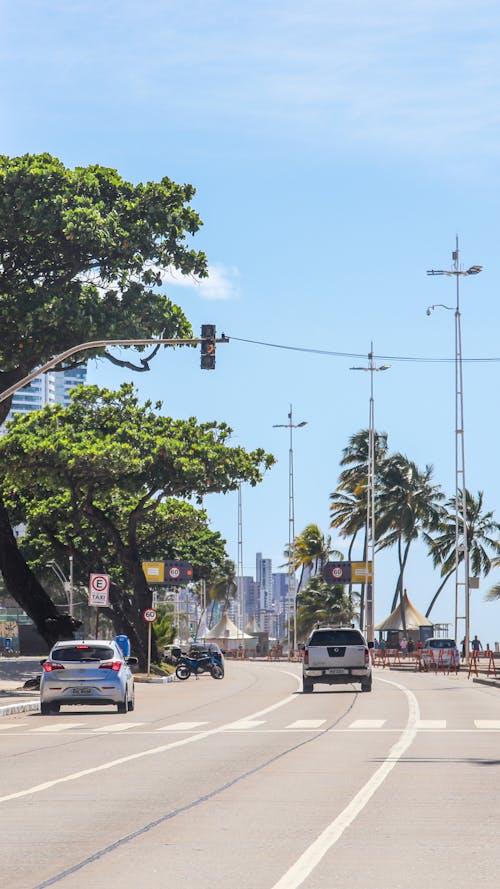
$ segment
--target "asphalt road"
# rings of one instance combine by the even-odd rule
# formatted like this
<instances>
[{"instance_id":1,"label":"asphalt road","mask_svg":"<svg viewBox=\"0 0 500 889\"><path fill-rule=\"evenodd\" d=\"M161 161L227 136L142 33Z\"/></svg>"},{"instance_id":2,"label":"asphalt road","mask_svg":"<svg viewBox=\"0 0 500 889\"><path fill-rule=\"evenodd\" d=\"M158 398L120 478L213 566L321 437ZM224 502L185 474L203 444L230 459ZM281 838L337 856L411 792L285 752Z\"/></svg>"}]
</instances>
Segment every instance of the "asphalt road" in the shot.
<instances>
[{"instance_id":1,"label":"asphalt road","mask_svg":"<svg viewBox=\"0 0 500 889\"><path fill-rule=\"evenodd\" d=\"M0 869L2 886L12 889L42 889L53 885L62 889L157 888L186 885L222 889L333 889L337 887L397 889L422 886L496 887L500 865L498 800L500 785L500 690L474 684L463 674L449 676L377 670L372 694L362 694L354 687L320 687L311 695L300 694L300 665L283 663L228 663L223 682L206 677L164 685L137 685L136 711L119 716L114 709L67 708L46 718L29 712L0 720Z\"/></svg>"}]
</instances>

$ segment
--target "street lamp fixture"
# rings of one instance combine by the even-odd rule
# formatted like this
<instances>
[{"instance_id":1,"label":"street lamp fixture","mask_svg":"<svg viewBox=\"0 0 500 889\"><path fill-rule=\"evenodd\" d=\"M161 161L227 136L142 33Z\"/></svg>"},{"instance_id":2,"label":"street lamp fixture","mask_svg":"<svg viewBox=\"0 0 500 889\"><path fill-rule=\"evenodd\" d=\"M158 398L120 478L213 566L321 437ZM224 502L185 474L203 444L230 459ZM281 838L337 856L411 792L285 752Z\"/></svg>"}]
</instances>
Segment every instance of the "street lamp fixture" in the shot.
<instances>
[{"instance_id":1,"label":"street lamp fixture","mask_svg":"<svg viewBox=\"0 0 500 889\"><path fill-rule=\"evenodd\" d=\"M457 235L455 249L452 253L453 268L449 270L427 270L427 276L443 275L456 278L456 304L454 308L443 304L436 304L427 308L427 316L438 306L455 312L455 485L455 639L459 638L458 621L464 620L464 648L468 659L469 655L470 619L469 556L467 534L464 422L463 381L460 298L460 278L479 274L482 270L482 266L474 265L465 270L460 268L459 244ZM464 554L461 563L459 554ZM462 580L460 578L462 568Z\"/></svg>"},{"instance_id":2,"label":"street lamp fixture","mask_svg":"<svg viewBox=\"0 0 500 889\"><path fill-rule=\"evenodd\" d=\"M365 602L362 610L361 629L366 625L366 633L367 641L372 642L374 638L375 573L375 435L374 412L374 395L373 376L375 372L388 370L391 366L384 364L376 366L374 362L373 345L372 341L371 350L368 354L368 366L352 366L350 370L370 372L369 432L368 441L367 505L366 538L366 569L368 573L368 563L371 562L371 581L367 581L365 587Z\"/></svg>"},{"instance_id":3,"label":"street lamp fixture","mask_svg":"<svg viewBox=\"0 0 500 889\"><path fill-rule=\"evenodd\" d=\"M273 428L285 428L289 429L289 524L288 547L288 593L287 622L288 648L290 649L291 636L290 629L290 599L292 604L293 618L293 648L295 652L297 648L297 609L296 596L295 569L293 555L293 551L295 536L294 493L293 445L293 429L297 428L301 428L307 425L307 421L302 421L298 423L293 423L293 417L292 404L288 414L288 423L284 424L273 424Z\"/></svg>"}]
</instances>

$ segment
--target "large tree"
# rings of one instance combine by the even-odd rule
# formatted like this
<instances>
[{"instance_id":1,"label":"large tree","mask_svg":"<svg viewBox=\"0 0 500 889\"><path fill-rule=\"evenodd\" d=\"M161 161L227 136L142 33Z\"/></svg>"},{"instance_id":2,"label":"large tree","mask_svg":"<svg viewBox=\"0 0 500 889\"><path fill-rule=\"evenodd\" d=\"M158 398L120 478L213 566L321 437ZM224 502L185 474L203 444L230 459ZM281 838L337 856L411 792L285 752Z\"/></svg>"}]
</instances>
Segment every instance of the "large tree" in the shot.
<instances>
[{"instance_id":1,"label":"large tree","mask_svg":"<svg viewBox=\"0 0 500 889\"><path fill-rule=\"evenodd\" d=\"M142 547L152 525L166 521L164 503L170 498L202 500L208 493L234 491L244 480L255 486L274 459L261 449L250 452L228 444L232 431L225 423L198 423L195 419L175 420L158 414L160 403L140 405L131 385L126 384L117 393L87 385L76 390L68 407L48 406L41 411L16 417L0 444L0 471L3 477L3 491L15 507L13 519L36 519L38 504L51 505L53 526L77 555L78 541L85 540L85 552L93 555L96 571L119 568L118 582L112 590L112 608L121 622L121 629L131 636L135 651L142 660L146 655L146 628L141 613L151 604L150 593L141 563L152 555ZM38 624L39 618L31 597L19 594L20 604ZM160 549L158 537L156 551Z\"/></svg>"},{"instance_id":2,"label":"large tree","mask_svg":"<svg viewBox=\"0 0 500 889\"><path fill-rule=\"evenodd\" d=\"M49 154L16 157L0 156L0 323L3 331L0 346L0 393L48 361L77 344L103 339L186 338L193 334L184 313L159 290L164 270L172 267L184 274L207 275L205 254L190 249L185 238L196 233L201 224L198 214L188 205L196 192L191 185L178 185L166 177L157 182L134 185L126 181L114 170L95 165L69 169ZM10 595L33 616L40 632L49 643L74 628L67 615L60 614L19 553L4 504L0 502L0 568ZM148 369L156 348L135 364L111 355L104 348L95 354L140 371ZM90 356L79 352L65 366L75 366ZM9 400L0 403L0 422L4 420L11 405Z\"/></svg>"}]
</instances>

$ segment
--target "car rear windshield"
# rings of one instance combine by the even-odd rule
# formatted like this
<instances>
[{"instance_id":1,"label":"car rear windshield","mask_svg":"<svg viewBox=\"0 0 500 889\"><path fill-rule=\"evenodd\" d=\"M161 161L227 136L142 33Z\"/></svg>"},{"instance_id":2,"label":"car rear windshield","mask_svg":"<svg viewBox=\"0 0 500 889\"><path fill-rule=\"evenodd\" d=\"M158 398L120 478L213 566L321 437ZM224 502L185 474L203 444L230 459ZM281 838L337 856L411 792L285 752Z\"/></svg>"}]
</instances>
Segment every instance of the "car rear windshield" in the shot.
<instances>
[{"instance_id":1,"label":"car rear windshield","mask_svg":"<svg viewBox=\"0 0 500 889\"><path fill-rule=\"evenodd\" d=\"M312 635L308 644L310 646L328 646L365 645L363 637L358 631L350 629L329 630L328 629L315 631Z\"/></svg>"},{"instance_id":2,"label":"car rear windshield","mask_svg":"<svg viewBox=\"0 0 500 889\"><path fill-rule=\"evenodd\" d=\"M455 648L456 646L455 640L449 639L430 639L428 642L428 647L436 649L446 649Z\"/></svg>"},{"instance_id":3,"label":"car rear windshield","mask_svg":"<svg viewBox=\"0 0 500 889\"><path fill-rule=\"evenodd\" d=\"M104 646L95 646L91 645L78 645L59 648L54 650L51 655L52 661L71 662L78 662L92 660L100 661L103 660L109 660L113 658L115 653L112 647Z\"/></svg>"}]
</instances>

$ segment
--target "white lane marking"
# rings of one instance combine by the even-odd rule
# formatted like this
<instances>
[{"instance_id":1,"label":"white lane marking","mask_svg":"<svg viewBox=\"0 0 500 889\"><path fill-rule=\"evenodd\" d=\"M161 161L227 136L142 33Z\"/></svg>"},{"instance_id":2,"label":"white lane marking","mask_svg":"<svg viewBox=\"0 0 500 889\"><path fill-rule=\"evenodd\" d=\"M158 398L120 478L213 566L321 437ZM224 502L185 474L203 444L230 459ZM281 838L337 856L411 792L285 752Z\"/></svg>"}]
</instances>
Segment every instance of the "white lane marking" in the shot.
<instances>
[{"instance_id":1,"label":"white lane marking","mask_svg":"<svg viewBox=\"0 0 500 889\"><path fill-rule=\"evenodd\" d=\"M30 730L31 732L35 733L53 733L62 732L71 729L83 726L85 723L69 723L62 721L55 724L46 725L36 728Z\"/></svg>"},{"instance_id":2,"label":"white lane marking","mask_svg":"<svg viewBox=\"0 0 500 889\"><path fill-rule=\"evenodd\" d=\"M415 728L420 729L445 729L447 724L445 720L431 720L419 719Z\"/></svg>"},{"instance_id":3,"label":"white lane marking","mask_svg":"<svg viewBox=\"0 0 500 889\"><path fill-rule=\"evenodd\" d=\"M390 750L386 759L346 807L302 854L292 866L271 889L296 889L304 883L322 859L361 812L415 739L417 735L415 726L419 719L419 711L418 702L414 694L403 686L391 680L378 679L392 685L403 692L407 698L409 711L407 724L400 737Z\"/></svg>"},{"instance_id":4,"label":"white lane marking","mask_svg":"<svg viewBox=\"0 0 500 889\"><path fill-rule=\"evenodd\" d=\"M155 730L159 732L170 731L191 731L205 725L209 725L207 721L202 722L181 722L161 727Z\"/></svg>"},{"instance_id":5,"label":"white lane marking","mask_svg":"<svg viewBox=\"0 0 500 889\"><path fill-rule=\"evenodd\" d=\"M351 723L349 727L351 729L366 729L381 728L387 720L383 719L359 719Z\"/></svg>"},{"instance_id":6,"label":"white lane marking","mask_svg":"<svg viewBox=\"0 0 500 889\"><path fill-rule=\"evenodd\" d=\"M29 796L51 788L58 785L72 781L134 761L161 754L173 749L187 745L224 732L228 724L216 728L193 734L188 737L153 748L106 762L98 766L76 772L0 797L0 803ZM293 693L275 704L249 715L248 719L250 720L274 711L290 703L299 700L299 695ZM301 680L297 675L290 672L289 674L297 681L297 692L301 687Z\"/></svg>"},{"instance_id":7,"label":"white lane marking","mask_svg":"<svg viewBox=\"0 0 500 889\"><path fill-rule=\"evenodd\" d=\"M256 727L264 724L265 720L257 720L243 719L236 722L228 724L224 727L224 731L243 730L252 729Z\"/></svg>"},{"instance_id":8,"label":"white lane marking","mask_svg":"<svg viewBox=\"0 0 500 889\"><path fill-rule=\"evenodd\" d=\"M500 729L500 720L476 720L474 721L476 728L481 729Z\"/></svg>"},{"instance_id":9,"label":"white lane marking","mask_svg":"<svg viewBox=\"0 0 500 889\"><path fill-rule=\"evenodd\" d=\"M290 724L285 728L289 729L311 729L320 728L326 721L326 719L312 719L310 720L298 720Z\"/></svg>"},{"instance_id":10,"label":"white lane marking","mask_svg":"<svg viewBox=\"0 0 500 889\"><path fill-rule=\"evenodd\" d=\"M102 726L92 729L92 733L99 733L101 732L106 733L119 732L144 725L144 723L126 722L119 723L115 723Z\"/></svg>"},{"instance_id":11,"label":"white lane marking","mask_svg":"<svg viewBox=\"0 0 500 889\"><path fill-rule=\"evenodd\" d=\"M10 729L23 727L27 725L27 723L22 723L16 722L18 723L14 723L7 725L0 724L0 730L6 730Z\"/></svg>"}]
</instances>

